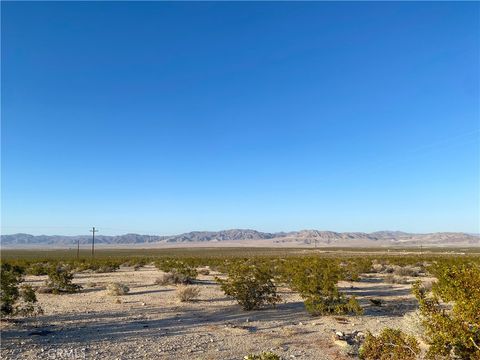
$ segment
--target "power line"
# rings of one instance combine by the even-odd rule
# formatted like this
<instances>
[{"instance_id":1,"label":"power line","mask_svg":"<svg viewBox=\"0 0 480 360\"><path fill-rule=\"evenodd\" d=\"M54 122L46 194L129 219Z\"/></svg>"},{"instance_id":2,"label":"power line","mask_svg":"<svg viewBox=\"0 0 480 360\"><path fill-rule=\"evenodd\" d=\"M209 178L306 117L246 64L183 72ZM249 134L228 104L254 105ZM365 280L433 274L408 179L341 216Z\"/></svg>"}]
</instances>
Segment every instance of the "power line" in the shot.
<instances>
[{"instance_id":1,"label":"power line","mask_svg":"<svg viewBox=\"0 0 480 360\"><path fill-rule=\"evenodd\" d=\"M95 232L98 232L94 226L91 231L90 229L90 232L92 232L92 259L94 256L94 248L95 236Z\"/></svg>"}]
</instances>

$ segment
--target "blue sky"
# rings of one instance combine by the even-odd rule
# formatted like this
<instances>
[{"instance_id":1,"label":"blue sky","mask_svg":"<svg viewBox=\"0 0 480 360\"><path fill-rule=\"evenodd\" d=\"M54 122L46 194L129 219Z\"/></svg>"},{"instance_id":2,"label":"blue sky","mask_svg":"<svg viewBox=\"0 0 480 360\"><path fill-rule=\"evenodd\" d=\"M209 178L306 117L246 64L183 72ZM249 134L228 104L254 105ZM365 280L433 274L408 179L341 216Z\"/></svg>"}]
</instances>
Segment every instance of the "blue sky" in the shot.
<instances>
[{"instance_id":1,"label":"blue sky","mask_svg":"<svg viewBox=\"0 0 480 360\"><path fill-rule=\"evenodd\" d=\"M480 3L413 2L397 3L290 3L182 3L114 3L108 2L48 3L2 2L2 195L2 233L82 234L94 225L104 234L131 232L169 234L191 231L242 228L276 231L312 228L339 231L373 231L386 229L421 232L448 231L480 232L479 72Z\"/></svg>"}]
</instances>

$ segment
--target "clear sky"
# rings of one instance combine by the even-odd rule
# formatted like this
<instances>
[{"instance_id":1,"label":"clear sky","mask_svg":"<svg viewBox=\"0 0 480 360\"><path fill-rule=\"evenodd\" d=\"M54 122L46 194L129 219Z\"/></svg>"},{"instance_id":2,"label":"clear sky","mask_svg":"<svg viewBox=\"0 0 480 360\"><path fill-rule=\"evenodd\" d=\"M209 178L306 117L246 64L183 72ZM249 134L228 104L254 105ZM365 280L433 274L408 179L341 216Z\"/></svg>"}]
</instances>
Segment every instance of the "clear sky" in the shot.
<instances>
[{"instance_id":1,"label":"clear sky","mask_svg":"<svg viewBox=\"0 0 480 360\"><path fill-rule=\"evenodd\" d=\"M399 230L417 232L450 231L479 232L480 213L479 84L480 3L415 2L393 3L248 2L244 3L138 3L86 2L46 3L2 2L2 145L2 233L87 234L90 226L98 226L101 235L131 232L163 234L234 228L252 228L264 231L298 230L308 228L339 231Z\"/></svg>"}]
</instances>

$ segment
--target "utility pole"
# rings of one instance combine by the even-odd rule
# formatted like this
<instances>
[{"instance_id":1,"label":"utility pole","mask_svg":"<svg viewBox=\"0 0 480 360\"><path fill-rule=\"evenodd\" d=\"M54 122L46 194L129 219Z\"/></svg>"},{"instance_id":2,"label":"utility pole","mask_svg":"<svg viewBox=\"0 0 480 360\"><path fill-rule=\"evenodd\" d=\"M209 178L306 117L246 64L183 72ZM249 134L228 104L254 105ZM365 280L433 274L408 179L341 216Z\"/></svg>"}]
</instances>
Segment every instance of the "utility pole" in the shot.
<instances>
[{"instance_id":1,"label":"utility pole","mask_svg":"<svg viewBox=\"0 0 480 360\"><path fill-rule=\"evenodd\" d=\"M78 237L77 242L77 261L79 258L79 240L80 240Z\"/></svg>"},{"instance_id":2,"label":"utility pole","mask_svg":"<svg viewBox=\"0 0 480 360\"><path fill-rule=\"evenodd\" d=\"M92 232L92 259L94 256L94 246L95 236L95 232L97 232L99 231L94 228L96 227L93 227L92 230L89 231Z\"/></svg>"}]
</instances>

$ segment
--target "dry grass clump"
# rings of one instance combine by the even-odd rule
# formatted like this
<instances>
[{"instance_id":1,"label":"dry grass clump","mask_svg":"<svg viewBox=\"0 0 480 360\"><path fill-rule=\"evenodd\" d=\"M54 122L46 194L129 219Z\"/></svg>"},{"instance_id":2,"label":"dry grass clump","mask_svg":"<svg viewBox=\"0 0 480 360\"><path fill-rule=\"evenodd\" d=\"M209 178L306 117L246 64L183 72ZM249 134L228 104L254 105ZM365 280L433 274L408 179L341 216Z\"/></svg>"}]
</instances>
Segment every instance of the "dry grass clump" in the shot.
<instances>
[{"instance_id":1,"label":"dry grass clump","mask_svg":"<svg viewBox=\"0 0 480 360\"><path fill-rule=\"evenodd\" d=\"M172 272L167 272L163 274L155 280L155 284L160 285L164 285L162 286L169 285L184 284L188 284L192 283L193 279L181 273L174 270L170 271Z\"/></svg>"},{"instance_id":2,"label":"dry grass clump","mask_svg":"<svg viewBox=\"0 0 480 360\"><path fill-rule=\"evenodd\" d=\"M200 290L197 286L192 286L180 285L177 289L176 294L177 298L182 302L187 302L195 300L199 295L200 294Z\"/></svg>"},{"instance_id":3,"label":"dry grass clump","mask_svg":"<svg viewBox=\"0 0 480 360\"><path fill-rule=\"evenodd\" d=\"M130 289L129 288L127 285L121 283L117 283L115 282L113 283L109 283L107 286L107 292L109 295L116 296L124 295L128 293Z\"/></svg>"}]
</instances>

